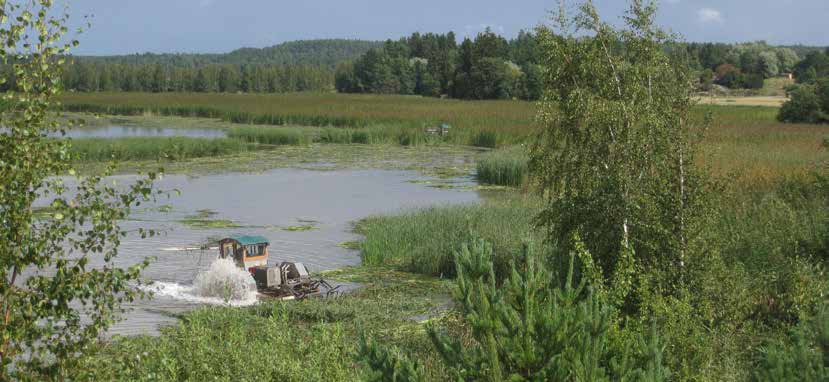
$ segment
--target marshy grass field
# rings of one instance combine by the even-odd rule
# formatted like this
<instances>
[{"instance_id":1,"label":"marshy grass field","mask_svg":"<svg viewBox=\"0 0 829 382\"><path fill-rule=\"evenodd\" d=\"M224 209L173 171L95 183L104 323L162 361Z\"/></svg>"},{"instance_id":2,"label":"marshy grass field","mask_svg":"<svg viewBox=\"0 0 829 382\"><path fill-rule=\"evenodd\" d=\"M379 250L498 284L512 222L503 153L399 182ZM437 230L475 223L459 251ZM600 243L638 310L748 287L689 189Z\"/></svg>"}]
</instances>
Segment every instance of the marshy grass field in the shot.
<instances>
[{"instance_id":1,"label":"marshy grass field","mask_svg":"<svg viewBox=\"0 0 829 382\"><path fill-rule=\"evenodd\" d=\"M68 111L130 116L176 116L220 119L241 126L229 130L228 137L250 143L273 145L306 145L310 143L379 144L405 145L444 144L490 148L502 148L531 143L536 131L536 104L523 101L464 101L408 96L353 95L318 93L267 94L142 93L67 93L62 100L64 109ZM782 124L776 120L777 107L701 104L695 108L694 117L701 123L710 117L710 123L698 163L716 175L750 183L767 183L808 173L828 157L822 143L829 134L829 127L824 125ZM426 133L425 128L447 122L452 127L448 137L436 137ZM486 176L496 173L508 177L496 183L515 184L517 179L498 170ZM480 173L486 173L487 167L482 167Z\"/></svg>"},{"instance_id":2,"label":"marshy grass field","mask_svg":"<svg viewBox=\"0 0 829 382\"><path fill-rule=\"evenodd\" d=\"M463 244L480 237L493 245L493 272L503 278L525 244L546 251L545 236L535 228L533 219L542 205L528 176L528 152L537 131L535 103L517 101L464 101L402 96L319 94L222 94L76 93L63 96L63 109L94 120L88 113L101 114L101 120L123 118L134 124L218 127L226 131L226 138L163 138L73 139L75 157L94 169L95 163L116 159L129 170L160 163L176 172L189 173L205 167L214 171L251 171L325 163L335 168L381 167L415 170L435 178L467 177L478 182L483 202L406 210L392 215L369 216L355 223L354 230L365 238L348 246L360 251L363 266L329 273L330 277L363 283L362 290L331 302L310 301L298 304L265 303L245 309L212 307L185 314L178 325L163 330L161 337L116 338L89 362L90 379L141 379L147 372L165 380L198 380L206 378L257 378L242 366L252 356L266 361L263 371L274 379L300 380L312 373L313 379L356 380L368 377L356 359L364 334L399 353L419 360L427 371L426 380L441 380L447 373L424 328L434 324L466 341L470 334L450 305L456 253ZM671 302L681 307L703 298L712 305L697 311L693 321L681 310L660 311L659 331L669 347L664 358L676 380L748 380L764 345L783 339L805 306L814 306L829 290L823 266L827 257L826 182L820 175L829 161L829 125L783 124L776 120L778 108L725 103L721 105L700 104L692 111L695 122L709 125L696 164L713 176L716 189L716 218L708 221L720 255L714 264L705 264L707 281L688 302ZM429 135L424 129L444 122L452 126L448 136ZM629 322L626 330L642 334L650 331L649 323Z\"/></svg>"}]
</instances>

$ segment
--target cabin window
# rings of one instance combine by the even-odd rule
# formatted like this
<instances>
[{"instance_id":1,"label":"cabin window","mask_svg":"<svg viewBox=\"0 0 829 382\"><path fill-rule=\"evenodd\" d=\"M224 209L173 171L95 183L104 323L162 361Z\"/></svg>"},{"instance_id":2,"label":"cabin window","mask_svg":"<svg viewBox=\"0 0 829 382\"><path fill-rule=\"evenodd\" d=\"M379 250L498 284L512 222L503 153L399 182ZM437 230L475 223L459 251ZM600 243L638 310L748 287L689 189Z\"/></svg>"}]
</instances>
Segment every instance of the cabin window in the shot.
<instances>
[{"instance_id":1,"label":"cabin window","mask_svg":"<svg viewBox=\"0 0 829 382\"><path fill-rule=\"evenodd\" d=\"M261 244L256 244L258 245L249 245L246 247L247 253L247 257L256 257L263 256L264 254L264 250L265 246Z\"/></svg>"},{"instance_id":2,"label":"cabin window","mask_svg":"<svg viewBox=\"0 0 829 382\"><path fill-rule=\"evenodd\" d=\"M229 242L227 242L222 246L221 253L222 258L232 257L234 253L233 252L233 243Z\"/></svg>"},{"instance_id":3,"label":"cabin window","mask_svg":"<svg viewBox=\"0 0 829 382\"><path fill-rule=\"evenodd\" d=\"M238 247L234 245L234 250L235 248L234 255L234 259L238 266L244 267L244 263L243 258L244 260L244 254L243 249L240 245Z\"/></svg>"}]
</instances>

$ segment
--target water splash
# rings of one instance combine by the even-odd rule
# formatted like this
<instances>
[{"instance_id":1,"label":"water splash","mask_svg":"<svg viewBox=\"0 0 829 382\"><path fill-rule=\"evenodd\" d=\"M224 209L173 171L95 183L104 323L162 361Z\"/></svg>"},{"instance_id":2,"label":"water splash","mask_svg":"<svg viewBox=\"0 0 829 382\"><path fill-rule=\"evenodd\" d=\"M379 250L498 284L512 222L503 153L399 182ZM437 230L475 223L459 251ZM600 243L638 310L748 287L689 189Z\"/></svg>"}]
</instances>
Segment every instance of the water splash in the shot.
<instances>
[{"instance_id":1,"label":"water splash","mask_svg":"<svg viewBox=\"0 0 829 382\"><path fill-rule=\"evenodd\" d=\"M242 269L238 268L234 261L228 258L222 259L221 258L214 261L206 272L199 273L195 279L193 291L198 295L204 297L212 297L221 298L227 301L234 300L244 300L251 297L255 298L257 289L255 282L250 273Z\"/></svg>"},{"instance_id":2,"label":"water splash","mask_svg":"<svg viewBox=\"0 0 829 382\"><path fill-rule=\"evenodd\" d=\"M188 302L210 304L222 304L234 306L243 306L252 305L257 302L257 291L255 281L249 273L242 269L238 268L232 259L217 259L211 265L209 269L198 274L195 279L193 286L187 286L175 283L156 281L146 289L156 296L167 297Z\"/></svg>"}]
</instances>

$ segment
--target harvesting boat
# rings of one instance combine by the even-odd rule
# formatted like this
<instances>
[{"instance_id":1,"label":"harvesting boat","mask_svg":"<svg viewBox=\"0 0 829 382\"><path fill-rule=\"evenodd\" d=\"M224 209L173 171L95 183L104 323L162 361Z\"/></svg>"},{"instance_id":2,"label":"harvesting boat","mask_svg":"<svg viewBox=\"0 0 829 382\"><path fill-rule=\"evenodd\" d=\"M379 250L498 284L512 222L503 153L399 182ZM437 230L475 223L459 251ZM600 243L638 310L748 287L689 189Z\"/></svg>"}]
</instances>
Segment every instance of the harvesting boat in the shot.
<instances>
[{"instance_id":1,"label":"harvesting boat","mask_svg":"<svg viewBox=\"0 0 829 382\"><path fill-rule=\"evenodd\" d=\"M323 279L313 279L304 265L298 262L282 262L275 266L267 266L269 256L268 249L270 244L268 240L261 236L232 236L219 241L220 258L231 258L237 266L249 272L255 280L258 293L271 297L287 299L300 299L308 296L319 295L323 292L327 295L337 292L338 287L333 287Z\"/></svg>"}]
</instances>

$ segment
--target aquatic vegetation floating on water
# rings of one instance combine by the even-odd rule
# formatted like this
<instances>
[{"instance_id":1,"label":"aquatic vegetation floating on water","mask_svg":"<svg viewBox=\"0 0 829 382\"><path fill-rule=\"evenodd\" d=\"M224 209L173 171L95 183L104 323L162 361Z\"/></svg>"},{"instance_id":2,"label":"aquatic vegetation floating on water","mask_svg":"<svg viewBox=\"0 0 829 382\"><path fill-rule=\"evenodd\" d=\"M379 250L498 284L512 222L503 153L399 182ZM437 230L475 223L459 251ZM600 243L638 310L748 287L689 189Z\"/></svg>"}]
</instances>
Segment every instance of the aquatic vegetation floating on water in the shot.
<instances>
[{"instance_id":1,"label":"aquatic vegetation floating on water","mask_svg":"<svg viewBox=\"0 0 829 382\"><path fill-rule=\"evenodd\" d=\"M339 247L352 250L359 250L361 247L361 242L359 241L346 241L338 244Z\"/></svg>"},{"instance_id":2,"label":"aquatic vegetation floating on water","mask_svg":"<svg viewBox=\"0 0 829 382\"><path fill-rule=\"evenodd\" d=\"M213 219L218 213L214 211L204 209L206 210L199 210L193 215L188 216L177 221L180 223L186 225L194 229L208 229L231 228L243 228L244 226L230 220L222 219Z\"/></svg>"},{"instance_id":3,"label":"aquatic vegetation floating on water","mask_svg":"<svg viewBox=\"0 0 829 382\"><path fill-rule=\"evenodd\" d=\"M163 213L167 213L172 211L173 210L173 206L168 204L169 205L163 205L156 208L157 211Z\"/></svg>"},{"instance_id":4,"label":"aquatic vegetation floating on water","mask_svg":"<svg viewBox=\"0 0 829 382\"><path fill-rule=\"evenodd\" d=\"M311 224L302 224L304 225L299 225L283 227L282 228L283 231L296 232L308 231L313 230L318 228L315 225Z\"/></svg>"}]
</instances>

